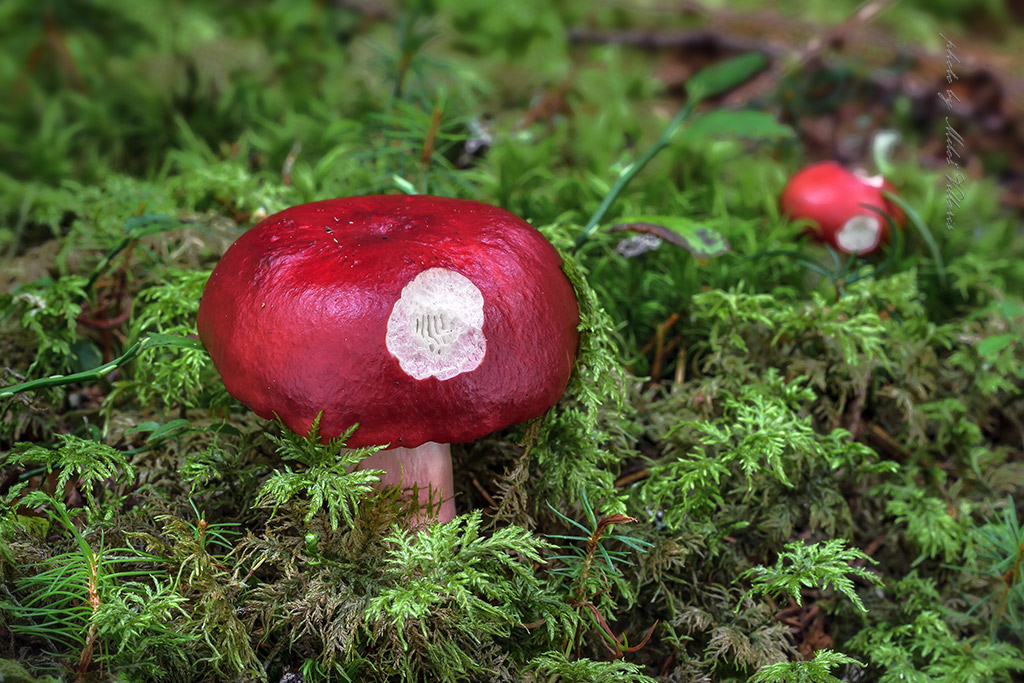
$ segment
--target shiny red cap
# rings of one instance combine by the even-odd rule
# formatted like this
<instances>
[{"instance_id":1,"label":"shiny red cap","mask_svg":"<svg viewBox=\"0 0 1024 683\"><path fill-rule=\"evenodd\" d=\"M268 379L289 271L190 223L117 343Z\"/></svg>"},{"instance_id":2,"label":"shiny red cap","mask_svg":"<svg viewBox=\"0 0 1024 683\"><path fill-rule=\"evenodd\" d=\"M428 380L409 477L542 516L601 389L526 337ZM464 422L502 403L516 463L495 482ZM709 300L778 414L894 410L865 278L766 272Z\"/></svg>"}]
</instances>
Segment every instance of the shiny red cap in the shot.
<instances>
[{"instance_id":1,"label":"shiny red cap","mask_svg":"<svg viewBox=\"0 0 1024 683\"><path fill-rule=\"evenodd\" d=\"M892 216L895 224L901 227L904 217L898 207L883 196L882 191L894 192L893 186L881 176L869 177L852 172L834 161L826 161L807 166L791 178L783 192L781 200L782 211L793 219L806 219L814 223L810 234L844 253L870 254L889 240L889 224L879 213L861 205L875 206Z\"/></svg>"},{"instance_id":2,"label":"shiny red cap","mask_svg":"<svg viewBox=\"0 0 1024 683\"><path fill-rule=\"evenodd\" d=\"M544 413L560 398L569 380L577 349L579 312L574 290L562 270L559 254L532 225L505 210L479 202L427 196L383 195L334 199L297 206L268 217L239 238L226 252L208 281L198 310L198 332L229 392L265 419L277 414L291 430L304 434L322 410L320 433L326 440L360 423L347 445L388 444L413 448L427 442L465 442Z\"/></svg>"}]
</instances>

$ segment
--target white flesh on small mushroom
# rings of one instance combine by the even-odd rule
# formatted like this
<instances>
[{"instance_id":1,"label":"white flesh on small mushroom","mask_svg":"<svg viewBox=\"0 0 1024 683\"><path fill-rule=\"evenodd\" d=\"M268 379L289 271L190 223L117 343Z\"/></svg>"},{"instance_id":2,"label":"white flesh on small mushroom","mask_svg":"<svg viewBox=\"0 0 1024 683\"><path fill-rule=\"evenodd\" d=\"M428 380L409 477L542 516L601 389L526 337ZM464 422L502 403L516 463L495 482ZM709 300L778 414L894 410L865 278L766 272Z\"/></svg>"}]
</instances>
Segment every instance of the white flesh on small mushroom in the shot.
<instances>
[{"instance_id":1,"label":"white flesh on small mushroom","mask_svg":"<svg viewBox=\"0 0 1024 683\"><path fill-rule=\"evenodd\" d=\"M836 241L842 249L850 253L860 254L873 249L877 246L880 238L881 226L878 218L872 216L858 215L848 220L836 234Z\"/></svg>"},{"instance_id":2,"label":"white flesh on small mushroom","mask_svg":"<svg viewBox=\"0 0 1024 683\"><path fill-rule=\"evenodd\" d=\"M884 185L885 179L883 175L879 174L872 176L866 174L858 171L858 172L853 173L865 183L873 187L881 189Z\"/></svg>"}]
</instances>

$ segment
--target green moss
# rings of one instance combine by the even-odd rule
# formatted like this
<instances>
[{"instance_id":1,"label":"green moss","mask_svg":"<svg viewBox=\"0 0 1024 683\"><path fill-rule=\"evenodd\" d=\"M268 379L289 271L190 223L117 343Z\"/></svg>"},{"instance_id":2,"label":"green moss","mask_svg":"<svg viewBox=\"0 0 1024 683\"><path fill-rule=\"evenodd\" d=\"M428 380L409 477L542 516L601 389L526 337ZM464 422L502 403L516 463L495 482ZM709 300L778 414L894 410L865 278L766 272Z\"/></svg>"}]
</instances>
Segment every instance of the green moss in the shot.
<instances>
[{"instance_id":1,"label":"green moss","mask_svg":"<svg viewBox=\"0 0 1024 683\"><path fill-rule=\"evenodd\" d=\"M0 80L15 97L0 131L0 248L12 274L0 301L0 382L44 381L45 387L0 398L0 657L1 677L108 675L124 680L277 680L288 670L312 680L631 681L901 679L1007 681L1020 674L1022 633L1020 445L1024 440L1024 247L1017 219L1001 211L995 180L973 181L947 233L943 170L921 168L908 149L894 163L893 180L933 234L935 249L914 229L878 260L833 258L778 214L777 194L806 153L775 121L855 105L863 64L838 63L824 75L849 79L828 98L803 98L812 84L801 70L759 93L755 115L703 104L639 173L631 173L679 110L651 56L626 45L583 46L567 38L576 27L691 29L692 18L584 3L419 2L387 8L275 1L245 7L151 0L132 3L7 3L0 11L0 36L12 58L0 63ZM461 517L420 533L407 531L400 497L371 489L371 472L349 470L364 453L292 434L251 414L227 395L207 355L190 338L206 276L228 244L263 215L293 204L340 195L398 191L469 197L501 205L531 220L560 251L580 303L580 348L566 395L546 416L455 449ZM629 216L678 217L725 237L732 251L706 260L669 243L626 258L610 225ZM580 230L614 189L619 193L579 247ZM906 111L893 107L891 123L914 135ZM912 2L885 16L911 18L925 11ZM806 2L811 17L846 11Z\"/></svg>"}]
</instances>

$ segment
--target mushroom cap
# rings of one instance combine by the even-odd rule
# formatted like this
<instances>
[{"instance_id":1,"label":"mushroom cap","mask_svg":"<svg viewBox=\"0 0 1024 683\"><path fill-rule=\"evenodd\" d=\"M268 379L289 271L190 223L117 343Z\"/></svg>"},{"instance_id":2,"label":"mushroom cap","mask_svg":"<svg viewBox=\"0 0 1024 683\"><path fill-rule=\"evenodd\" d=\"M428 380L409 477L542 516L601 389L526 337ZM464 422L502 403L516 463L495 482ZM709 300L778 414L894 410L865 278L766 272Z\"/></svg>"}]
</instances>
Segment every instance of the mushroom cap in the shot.
<instances>
[{"instance_id":1,"label":"mushroom cap","mask_svg":"<svg viewBox=\"0 0 1024 683\"><path fill-rule=\"evenodd\" d=\"M579 308L557 251L532 225L502 209L479 202L427 196L382 195L333 199L292 207L267 218L243 234L226 252L210 276L199 307L197 329L230 394L266 419L276 415L293 431L305 434L321 410L320 435L325 439L339 435L355 423L361 425L348 440L349 447L383 444L413 448L428 442L465 442L545 413L564 393L574 363L578 339Z\"/></svg>"},{"instance_id":2,"label":"mushroom cap","mask_svg":"<svg viewBox=\"0 0 1024 683\"><path fill-rule=\"evenodd\" d=\"M813 222L810 232L815 238L845 253L870 254L890 239L888 222L878 213L860 204L865 204L877 207L890 215L897 226L901 226L904 216L898 207L883 196L882 191L894 192L894 187L881 176L869 177L852 172L834 161L824 161L806 167L792 177L782 193L781 202L782 211L794 219L806 219Z\"/></svg>"}]
</instances>

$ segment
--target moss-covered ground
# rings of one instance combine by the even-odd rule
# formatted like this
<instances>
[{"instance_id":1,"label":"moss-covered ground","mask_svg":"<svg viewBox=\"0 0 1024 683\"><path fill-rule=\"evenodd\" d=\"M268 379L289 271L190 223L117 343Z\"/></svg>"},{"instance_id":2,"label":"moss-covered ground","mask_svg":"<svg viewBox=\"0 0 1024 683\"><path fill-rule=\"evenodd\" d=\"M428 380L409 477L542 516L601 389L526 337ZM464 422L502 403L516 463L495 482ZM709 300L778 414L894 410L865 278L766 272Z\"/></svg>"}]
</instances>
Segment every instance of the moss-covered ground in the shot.
<instances>
[{"instance_id":1,"label":"moss-covered ground","mask_svg":"<svg viewBox=\"0 0 1024 683\"><path fill-rule=\"evenodd\" d=\"M778 13L750 3L428 0L404 2L136 0L16 0L0 4L2 110L0 149L0 681L786 681L1024 681L1024 234L1021 230L1021 119L1012 105L1022 30L1002 2L869 3L863 27L854 2L807 2ZM315 199L371 193L431 194L484 200L527 218L559 248L580 301L582 346L564 399L541 418L454 448L458 517L425 533L410 532L401 492L378 493L348 469L366 453L289 432L231 399L195 333L196 310L208 275L228 245L263 216ZM886 172L904 203L909 223L879 255L852 260L811 242L778 208L786 178L822 157ZM673 237L644 252L635 234L613 227L639 222ZM871 153L881 130L901 133L890 153ZM953 68L958 105L934 96Z\"/></svg>"}]
</instances>

